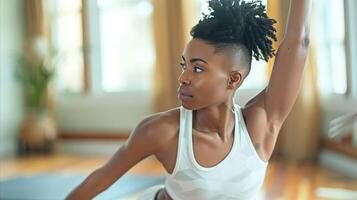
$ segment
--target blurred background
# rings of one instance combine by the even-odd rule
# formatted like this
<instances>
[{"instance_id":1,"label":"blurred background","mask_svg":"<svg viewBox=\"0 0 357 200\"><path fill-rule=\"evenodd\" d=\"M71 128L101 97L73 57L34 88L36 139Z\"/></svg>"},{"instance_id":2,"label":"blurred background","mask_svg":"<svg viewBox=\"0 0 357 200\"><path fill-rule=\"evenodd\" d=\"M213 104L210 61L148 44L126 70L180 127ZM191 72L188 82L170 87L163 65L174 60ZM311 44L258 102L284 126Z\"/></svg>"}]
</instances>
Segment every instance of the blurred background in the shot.
<instances>
[{"instance_id":1,"label":"blurred background","mask_svg":"<svg viewBox=\"0 0 357 200\"><path fill-rule=\"evenodd\" d=\"M178 85L177 79L181 71L179 64L183 48L190 39L189 29L198 22L201 12L207 12L205 0L0 0L0 181L0 199L26 199L26 196L15 196L22 192L33 199L60 199L87 174L104 164L128 137L133 129L145 116L180 106L176 93ZM357 0L314 0L311 22L311 44L305 68L301 91L292 111L281 130L276 147L269 166L262 196L266 199L357 199L357 13ZM132 199L145 187L162 181L163 168L155 159L150 157L133 168L129 173L140 178L119 183L130 189L119 195L114 190L102 199ZM236 102L242 106L267 85L274 60L253 62L252 71L236 94ZM274 45L276 49L283 36L290 1L278 0L263 0L269 15L277 20L278 40ZM51 180L61 184L52 187L63 187L60 193L45 191L34 192L44 184L48 187ZM65 184L58 174L72 174ZM153 180L147 183L143 180Z\"/></svg>"}]
</instances>

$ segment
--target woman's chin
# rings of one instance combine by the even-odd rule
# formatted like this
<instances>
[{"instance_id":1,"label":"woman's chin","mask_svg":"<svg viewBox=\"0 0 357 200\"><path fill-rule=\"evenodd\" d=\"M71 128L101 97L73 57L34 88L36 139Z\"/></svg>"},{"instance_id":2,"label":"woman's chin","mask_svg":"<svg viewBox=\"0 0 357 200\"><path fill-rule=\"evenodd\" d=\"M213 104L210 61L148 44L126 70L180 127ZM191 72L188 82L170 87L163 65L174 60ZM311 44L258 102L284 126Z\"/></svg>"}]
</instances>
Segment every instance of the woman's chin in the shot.
<instances>
[{"instance_id":1,"label":"woman's chin","mask_svg":"<svg viewBox=\"0 0 357 200\"><path fill-rule=\"evenodd\" d=\"M191 110L195 110L196 109L195 106L189 104L183 101L182 100L181 105L186 109Z\"/></svg>"}]
</instances>

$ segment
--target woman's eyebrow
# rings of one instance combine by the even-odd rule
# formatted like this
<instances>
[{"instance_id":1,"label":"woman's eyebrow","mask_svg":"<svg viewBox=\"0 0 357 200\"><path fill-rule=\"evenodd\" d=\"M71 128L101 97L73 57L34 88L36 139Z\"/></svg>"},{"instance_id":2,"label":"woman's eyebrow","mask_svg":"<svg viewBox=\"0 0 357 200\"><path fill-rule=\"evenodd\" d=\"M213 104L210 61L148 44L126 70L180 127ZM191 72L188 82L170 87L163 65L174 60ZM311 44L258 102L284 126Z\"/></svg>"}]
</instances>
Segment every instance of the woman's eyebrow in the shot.
<instances>
[{"instance_id":1,"label":"woman's eyebrow","mask_svg":"<svg viewBox=\"0 0 357 200\"><path fill-rule=\"evenodd\" d=\"M198 61L204 62L204 63L208 64L208 62L200 58L191 58L190 61L192 63ZM183 55L182 57L183 61L186 62L185 58L184 57Z\"/></svg>"},{"instance_id":2,"label":"woman's eyebrow","mask_svg":"<svg viewBox=\"0 0 357 200\"><path fill-rule=\"evenodd\" d=\"M191 64L192 63L198 61L204 62L204 63L208 64L205 60L198 58L194 58L190 59Z\"/></svg>"}]
</instances>

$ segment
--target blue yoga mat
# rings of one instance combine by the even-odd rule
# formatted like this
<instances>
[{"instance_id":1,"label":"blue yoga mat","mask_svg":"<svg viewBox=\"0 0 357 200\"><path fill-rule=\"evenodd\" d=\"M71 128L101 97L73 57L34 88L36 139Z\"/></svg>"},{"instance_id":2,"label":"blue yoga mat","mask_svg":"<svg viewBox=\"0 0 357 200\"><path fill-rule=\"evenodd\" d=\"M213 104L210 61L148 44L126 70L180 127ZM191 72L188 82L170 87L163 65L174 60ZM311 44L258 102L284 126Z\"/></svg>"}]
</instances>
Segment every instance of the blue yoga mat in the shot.
<instances>
[{"instance_id":1,"label":"blue yoga mat","mask_svg":"<svg viewBox=\"0 0 357 200\"><path fill-rule=\"evenodd\" d=\"M0 199L9 200L56 200L63 199L79 184L87 177L85 175L61 174L47 173L49 174L44 174L27 177L19 177L2 181L0 181ZM95 200L103 200L120 199L151 186L164 183L164 176L151 176L129 175L125 175L117 181L108 189L97 196L96 196Z\"/></svg>"}]
</instances>

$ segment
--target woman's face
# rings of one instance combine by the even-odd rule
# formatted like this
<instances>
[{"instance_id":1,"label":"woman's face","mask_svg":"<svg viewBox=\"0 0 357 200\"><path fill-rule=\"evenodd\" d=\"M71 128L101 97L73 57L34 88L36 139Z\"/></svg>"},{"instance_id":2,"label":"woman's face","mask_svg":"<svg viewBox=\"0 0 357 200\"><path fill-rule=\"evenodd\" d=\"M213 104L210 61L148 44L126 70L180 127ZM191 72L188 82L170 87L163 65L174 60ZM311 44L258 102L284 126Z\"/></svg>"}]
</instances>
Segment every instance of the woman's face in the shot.
<instances>
[{"instance_id":1,"label":"woman's face","mask_svg":"<svg viewBox=\"0 0 357 200\"><path fill-rule=\"evenodd\" d=\"M228 88L231 67L233 63L232 59L222 53L215 53L212 45L207 44L204 40L198 39L192 39L186 46L183 53L181 64L182 72L178 80L180 84L178 92L178 97L181 101L183 107L191 110L195 110L225 102L233 90Z\"/></svg>"}]
</instances>

